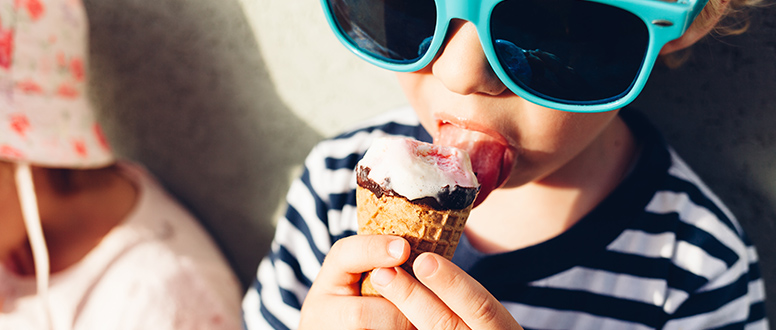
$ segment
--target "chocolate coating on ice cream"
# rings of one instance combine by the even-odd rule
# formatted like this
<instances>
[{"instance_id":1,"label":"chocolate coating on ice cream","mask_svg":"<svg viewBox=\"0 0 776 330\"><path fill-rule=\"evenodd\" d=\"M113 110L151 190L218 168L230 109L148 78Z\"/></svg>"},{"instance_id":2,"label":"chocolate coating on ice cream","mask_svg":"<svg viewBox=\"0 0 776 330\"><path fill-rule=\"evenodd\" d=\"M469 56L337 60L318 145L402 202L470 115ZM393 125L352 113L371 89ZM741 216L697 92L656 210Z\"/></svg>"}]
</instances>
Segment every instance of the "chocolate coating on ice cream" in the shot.
<instances>
[{"instance_id":1,"label":"chocolate coating on ice cream","mask_svg":"<svg viewBox=\"0 0 776 330\"><path fill-rule=\"evenodd\" d=\"M456 185L451 188L449 185L440 188L438 192L433 196L428 196L411 200L391 189L387 189L368 177L371 168L363 166L358 166L356 170L357 180L357 184L363 188L370 190L376 197L380 198L384 195L404 198L413 203L426 205L437 210L449 210L464 209L473 203L479 190L479 187L463 187Z\"/></svg>"}]
</instances>

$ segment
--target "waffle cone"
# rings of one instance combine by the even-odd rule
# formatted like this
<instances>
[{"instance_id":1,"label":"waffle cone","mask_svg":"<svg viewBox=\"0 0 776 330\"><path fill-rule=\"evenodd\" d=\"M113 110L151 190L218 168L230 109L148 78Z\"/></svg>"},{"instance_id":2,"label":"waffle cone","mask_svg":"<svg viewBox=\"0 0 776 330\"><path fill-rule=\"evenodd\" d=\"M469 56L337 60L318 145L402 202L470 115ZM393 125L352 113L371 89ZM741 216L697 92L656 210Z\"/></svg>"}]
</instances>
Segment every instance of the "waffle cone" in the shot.
<instances>
[{"instance_id":1,"label":"waffle cone","mask_svg":"<svg viewBox=\"0 0 776 330\"><path fill-rule=\"evenodd\" d=\"M424 204L410 202L407 198L384 195L379 198L368 189L357 186L356 198L357 200L358 234L384 234L400 236L409 242L411 249L409 258L401 267L410 274L414 276L412 265L414 261L422 252L434 252L448 259L452 259L472 207L470 204L466 209L446 210L438 210ZM371 272L366 272L362 279L361 294L367 296L380 296L372 286L369 277Z\"/></svg>"}]
</instances>

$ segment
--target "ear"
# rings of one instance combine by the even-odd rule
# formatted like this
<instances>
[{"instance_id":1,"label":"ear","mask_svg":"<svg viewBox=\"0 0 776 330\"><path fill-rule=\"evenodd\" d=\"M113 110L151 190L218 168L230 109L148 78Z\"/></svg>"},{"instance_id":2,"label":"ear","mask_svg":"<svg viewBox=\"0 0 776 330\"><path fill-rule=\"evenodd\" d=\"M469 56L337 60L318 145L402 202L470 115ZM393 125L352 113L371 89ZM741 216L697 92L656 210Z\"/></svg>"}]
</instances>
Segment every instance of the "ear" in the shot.
<instances>
[{"instance_id":1,"label":"ear","mask_svg":"<svg viewBox=\"0 0 776 330\"><path fill-rule=\"evenodd\" d=\"M672 53L689 47L708 34L717 24L721 17L723 12L727 9L729 2L728 0L723 0L717 5L720 7L709 10L711 8L705 8L703 12L697 17L695 21L682 36L665 44L659 54L664 55ZM711 4L707 4L709 7Z\"/></svg>"},{"instance_id":2,"label":"ear","mask_svg":"<svg viewBox=\"0 0 776 330\"><path fill-rule=\"evenodd\" d=\"M689 47L708 34L708 33L713 25L709 25L709 28L703 31L699 31L699 29L693 28L696 25L692 25L680 38L673 40L665 44L661 50L659 54L662 55L666 55Z\"/></svg>"}]
</instances>

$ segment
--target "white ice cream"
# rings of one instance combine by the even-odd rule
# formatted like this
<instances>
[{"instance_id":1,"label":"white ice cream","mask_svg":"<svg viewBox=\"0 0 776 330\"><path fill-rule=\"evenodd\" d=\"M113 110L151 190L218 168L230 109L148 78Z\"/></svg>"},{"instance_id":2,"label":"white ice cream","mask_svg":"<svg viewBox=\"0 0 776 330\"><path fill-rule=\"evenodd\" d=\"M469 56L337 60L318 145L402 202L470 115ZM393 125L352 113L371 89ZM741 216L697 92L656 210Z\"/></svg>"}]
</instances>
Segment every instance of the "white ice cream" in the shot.
<instances>
[{"instance_id":1,"label":"white ice cream","mask_svg":"<svg viewBox=\"0 0 776 330\"><path fill-rule=\"evenodd\" d=\"M452 188L456 186L471 188L478 187L478 182L472 168L470 158L466 152L456 148L435 145L405 138L378 138L373 144L359 163L359 167L366 167L370 169L367 177L387 190L391 190L411 200L427 197L437 198L440 191L445 187Z\"/></svg>"}]
</instances>

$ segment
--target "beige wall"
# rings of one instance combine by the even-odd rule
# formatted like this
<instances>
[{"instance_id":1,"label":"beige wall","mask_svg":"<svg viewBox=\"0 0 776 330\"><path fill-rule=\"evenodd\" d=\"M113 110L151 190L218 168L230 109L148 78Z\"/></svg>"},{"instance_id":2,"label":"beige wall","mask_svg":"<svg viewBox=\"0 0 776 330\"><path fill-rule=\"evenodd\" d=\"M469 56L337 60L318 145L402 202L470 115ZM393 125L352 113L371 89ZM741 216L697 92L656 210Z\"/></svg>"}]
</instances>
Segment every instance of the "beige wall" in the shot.
<instances>
[{"instance_id":1,"label":"beige wall","mask_svg":"<svg viewBox=\"0 0 776 330\"><path fill-rule=\"evenodd\" d=\"M227 253L244 283L249 281L268 246L277 209L299 164L315 142L378 112L406 103L392 75L361 62L341 47L327 27L316 0L85 0L92 23L92 62L95 102L102 108L101 117L119 154L144 162L163 183L201 218ZM739 217L759 247L770 296L776 298L776 243L776 128L776 19L776 6L755 16L753 30L745 36L711 40L696 47L696 56L680 70L658 69L635 105L643 109L666 133L668 139ZM776 304L770 304L771 320L776 320Z\"/></svg>"},{"instance_id":2,"label":"beige wall","mask_svg":"<svg viewBox=\"0 0 776 330\"><path fill-rule=\"evenodd\" d=\"M94 99L101 109L101 118L117 152L126 157L141 161L157 174L165 185L200 217L221 244L244 282L252 277L259 260L267 251L275 220L290 179L295 176L302 160L314 143L374 114L406 103L392 74L367 65L342 48L327 26L316 1L222 0L84 0L91 22L91 63Z\"/></svg>"},{"instance_id":3,"label":"beige wall","mask_svg":"<svg viewBox=\"0 0 776 330\"><path fill-rule=\"evenodd\" d=\"M393 74L365 63L352 54L342 46L331 31L316 0L279 1L257 0L240 0L255 36L261 46L261 54L279 95L291 110L324 135L334 134L346 126L381 111L406 103Z\"/></svg>"}]
</instances>

